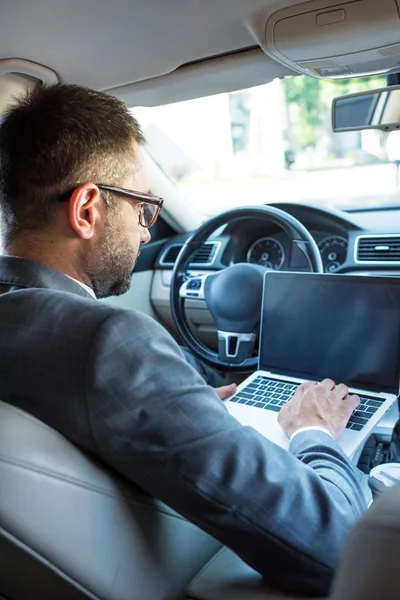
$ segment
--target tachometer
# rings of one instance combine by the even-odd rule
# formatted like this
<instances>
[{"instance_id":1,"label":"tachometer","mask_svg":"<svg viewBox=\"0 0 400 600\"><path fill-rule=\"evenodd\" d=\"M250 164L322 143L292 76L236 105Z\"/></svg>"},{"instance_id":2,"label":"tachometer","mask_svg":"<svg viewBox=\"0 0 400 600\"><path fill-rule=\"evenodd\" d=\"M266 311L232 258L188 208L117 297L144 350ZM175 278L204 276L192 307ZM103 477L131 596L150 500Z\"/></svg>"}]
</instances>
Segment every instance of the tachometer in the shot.
<instances>
[{"instance_id":1,"label":"tachometer","mask_svg":"<svg viewBox=\"0 0 400 600\"><path fill-rule=\"evenodd\" d=\"M284 250L282 244L276 239L269 237L265 237L254 242L247 252L247 262L258 264L271 269L280 270L284 262L285 256Z\"/></svg>"},{"instance_id":2,"label":"tachometer","mask_svg":"<svg viewBox=\"0 0 400 600\"><path fill-rule=\"evenodd\" d=\"M348 243L344 237L338 236L333 236L323 239L318 245L321 255L324 267L324 272L333 273L339 269L346 259Z\"/></svg>"}]
</instances>

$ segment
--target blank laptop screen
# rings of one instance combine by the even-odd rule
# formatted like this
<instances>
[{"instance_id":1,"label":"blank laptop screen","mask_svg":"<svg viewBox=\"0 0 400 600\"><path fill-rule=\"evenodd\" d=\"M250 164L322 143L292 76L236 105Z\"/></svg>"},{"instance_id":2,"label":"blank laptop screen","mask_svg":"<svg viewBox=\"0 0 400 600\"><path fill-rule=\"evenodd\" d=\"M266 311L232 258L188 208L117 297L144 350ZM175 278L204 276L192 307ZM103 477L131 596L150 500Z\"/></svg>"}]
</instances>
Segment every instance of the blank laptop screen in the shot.
<instances>
[{"instance_id":1,"label":"blank laptop screen","mask_svg":"<svg viewBox=\"0 0 400 600\"><path fill-rule=\"evenodd\" d=\"M400 279L392 278L303 273L281 273L267 272L265 276L260 339L260 369L271 371L304 379L320 380L326 377L362 389L399 394Z\"/></svg>"}]
</instances>

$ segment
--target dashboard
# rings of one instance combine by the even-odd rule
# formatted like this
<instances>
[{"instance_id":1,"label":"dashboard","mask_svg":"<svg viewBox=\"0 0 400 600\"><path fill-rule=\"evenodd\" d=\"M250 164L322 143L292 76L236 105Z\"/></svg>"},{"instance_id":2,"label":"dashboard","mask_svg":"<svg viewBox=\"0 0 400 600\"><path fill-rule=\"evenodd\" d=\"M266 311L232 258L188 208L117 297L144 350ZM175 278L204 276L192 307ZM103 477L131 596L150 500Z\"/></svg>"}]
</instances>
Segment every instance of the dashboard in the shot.
<instances>
[{"instance_id":1,"label":"dashboard","mask_svg":"<svg viewBox=\"0 0 400 600\"><path fill-rule=\"evenodd\" d=\"M325 272L332 273L347 273L363 275L377 275L400 276L400 207L389 207L372 210L340 211L300 203L277 203L272 205L284 210L297 219L308 229L319 247ZM219 270L240 262L252 262L277 271L309 271L308 260L284 231L273 224L252 218L243 218L221 228L211 236L194 256L189 268L190 274L199 275ZM152 266L153 272L150 297L151 304L161 322L174 331L175 327L172 317L169 294L173 268L180 250L190 235L186 233L171 236L159 244L159 249ZM187 314L197 334L203 342L213 347L216 342L215 325L203 300L191 299L186 301Z\"/></svg>"},{"instance_id":2,"label":"dashboard","mask_svg":"<svg viewBox=\"0 0 400 600\"><path fill-rule=\"evenodd\" d=\"M325 272L332 273L388 274L400 276L400 208L393 208L347 212L331 210L304 204L290 203L278 203L271 205L286 211L301 222L308 230L315 240L320 251ZM218 270L239 262L255 263L274 270L292 270L305 271L309 270L308 261L297 245L293 243L285 232L277 226L252 218L247 218L231 223L213 234L194 258L191 267L202 272ZM172 269L180 249L190 234L182 234L170 238L162 248L156 260L156 268L167 271Z\"/></svg>"}]
</instances>

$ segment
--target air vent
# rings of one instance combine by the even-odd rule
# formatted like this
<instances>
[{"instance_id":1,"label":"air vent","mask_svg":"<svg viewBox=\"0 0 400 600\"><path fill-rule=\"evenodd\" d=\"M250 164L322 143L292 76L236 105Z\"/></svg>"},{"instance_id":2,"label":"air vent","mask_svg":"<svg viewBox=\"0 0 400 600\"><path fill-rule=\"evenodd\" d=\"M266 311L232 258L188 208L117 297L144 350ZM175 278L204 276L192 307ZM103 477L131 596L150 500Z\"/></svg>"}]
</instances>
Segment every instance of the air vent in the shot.
<instances>
[{"instance_id":1,"label":"air vent","mask_svg":"<svg viewBox=\"0 0 400 600\"><path fill-rule=\"evenodd\" d=\"M160 264L164 266L173 266L175 263L179 253L183 245L181 244L175 244L177 245L173 245L166 249L160 260Z\"/></svg>"},{"instance_id":2,"label":"air vent","mask_svg":"<svg viewBox=\"0 0 400 600\"><path fill-rule=\"evenodd\" d=\"M363 263L388 263L386 264L400 263L400 235L394 235L390 236L361 236L356 239L356 262Z\"/></svg>"},{"instance_id":3,"label":"air vent","mask_svg":"<svg viewBox=\"0 0 400 600\"><path fill-rule=\"evenodd\" d=\"M206 242L196 253L193 258L191 264L202 265L211 265L214 261L217 250L219 243L215 242Z\"/></svg>"},{"instance_id":4,"label":"air vent","mask_svg":"<svg viewBox=\"0 0 400 600\"><path fill-rule=\"evenodd\" d=\"M204 266L210 266L214 261L221 242L205 242L201 248L197 251L192 260L191 265ZM174 244L166 249L160 260L160 264L163 266L173 266L175 263L183 244Z\"/></svg>"}]
</instances>

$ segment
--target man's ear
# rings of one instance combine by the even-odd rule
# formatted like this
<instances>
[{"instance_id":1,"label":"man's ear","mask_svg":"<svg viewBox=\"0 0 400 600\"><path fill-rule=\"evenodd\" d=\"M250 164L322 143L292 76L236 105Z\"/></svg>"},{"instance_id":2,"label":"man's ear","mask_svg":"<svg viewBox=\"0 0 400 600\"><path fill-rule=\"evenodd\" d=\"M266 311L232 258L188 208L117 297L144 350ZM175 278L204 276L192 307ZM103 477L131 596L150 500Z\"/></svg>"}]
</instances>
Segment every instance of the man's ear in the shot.
<instances>
[{"instance_id":1,"label":"man's ear","mask_svg":"<svg viewBox=\"0 0 400 600\"><path fill-rule=\"evenodd\" d=\"M94 183L86 183L77 187L73 192L69 201L69 219L71 227L80 238L88 240L92 238L101 219L102 211L104 208L99 189Z\"/></svg>"}]
</instances>

